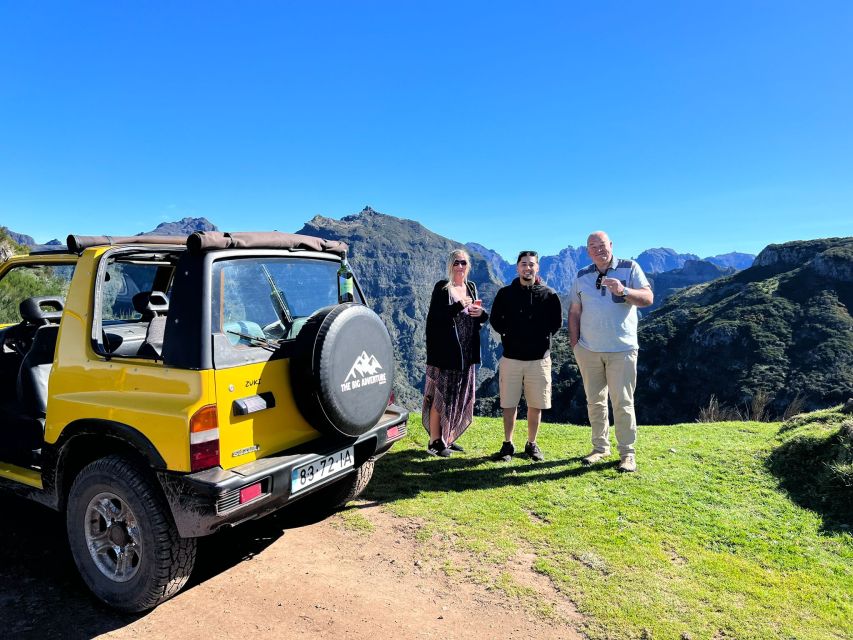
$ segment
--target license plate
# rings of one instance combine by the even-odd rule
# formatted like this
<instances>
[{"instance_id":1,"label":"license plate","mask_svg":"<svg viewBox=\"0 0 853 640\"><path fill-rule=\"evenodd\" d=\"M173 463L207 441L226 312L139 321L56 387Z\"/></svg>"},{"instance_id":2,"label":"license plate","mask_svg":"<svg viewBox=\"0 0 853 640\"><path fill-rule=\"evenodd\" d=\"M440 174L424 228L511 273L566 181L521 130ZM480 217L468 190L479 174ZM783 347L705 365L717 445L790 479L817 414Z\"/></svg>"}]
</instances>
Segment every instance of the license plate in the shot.
<instances>
[{"instance_id":1,"label":"license plate","mask_svg":"<svg viewBox=\"0 0 853 640\"><path fill-rule=\"evenodd\" d=\"M354 450L352 446L347 448L314 460L310 462L295 468L292 472L291 483L291 493L294 494L333 476L341 474L354 466Z\"/></svg>"}]
</instances>

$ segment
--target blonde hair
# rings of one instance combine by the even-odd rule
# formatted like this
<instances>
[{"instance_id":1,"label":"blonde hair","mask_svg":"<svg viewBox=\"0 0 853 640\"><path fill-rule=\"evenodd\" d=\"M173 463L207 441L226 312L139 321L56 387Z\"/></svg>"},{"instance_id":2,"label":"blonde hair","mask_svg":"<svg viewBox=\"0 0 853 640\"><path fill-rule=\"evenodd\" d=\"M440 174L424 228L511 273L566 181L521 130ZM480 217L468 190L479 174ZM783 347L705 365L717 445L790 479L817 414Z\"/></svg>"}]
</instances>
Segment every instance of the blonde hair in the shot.
<instances>
[{"instance_id":1,"label":"blonde hair","mask_svg":"<svg viewBox=\"0 0 853 640\"><path fill-rule=\"evenodd\" d=\"M465 259L467 262L463 281L467 288L468 277L471 269L471 258L467 251L463 249L454 249L449 255L447 262L447 275L448 281L444 288L449 289L453 284L453 262L458 259Z\"/></svg>"}]
</instances>

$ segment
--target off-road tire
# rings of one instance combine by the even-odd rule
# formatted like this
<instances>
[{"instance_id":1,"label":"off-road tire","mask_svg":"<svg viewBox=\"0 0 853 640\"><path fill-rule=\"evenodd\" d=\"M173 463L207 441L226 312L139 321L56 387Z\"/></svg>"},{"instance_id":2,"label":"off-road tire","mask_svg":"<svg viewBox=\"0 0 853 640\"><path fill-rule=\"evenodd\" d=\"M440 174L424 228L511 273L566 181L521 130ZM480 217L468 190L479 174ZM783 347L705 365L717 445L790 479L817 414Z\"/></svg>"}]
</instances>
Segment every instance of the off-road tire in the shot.
<instances>
[{"instance_id":1,"label":"off-road tire","mask_svg":"<svg viewBox=\"0 0 853 640\"><path fill-rule=\"evenodd\" d=\"M317 505L329 511L337 511L356 498L365 490L373 475L375 461L371 459L366 462L353 473L321 490L311 497L311 505Z\"/></svg>"},{"instance_id":2,"label":"off-road tire","mask_svg":"<svg viewBox=\"0 0 853 640\"><path fill-rule=\"evenodd\" d=\"M76 565L85 583L98 598L115 609L126 612L141 612L152 608L179 592L189 577L195 562L197 545L195 538L180 538L167 506L152 479L131 461L119 456L109 456L94 461L82 469L75 479L69 492L66 513L66 523L69 545ZM93 516L92 506L97 496L114 495L117 504L125 505L135 524L132 537L139 541L136 566L131 578L121 581L111 578L98 566L88 545L86 535L87 527L97 527L87 516Z\"/></svg>"}]
</instances>

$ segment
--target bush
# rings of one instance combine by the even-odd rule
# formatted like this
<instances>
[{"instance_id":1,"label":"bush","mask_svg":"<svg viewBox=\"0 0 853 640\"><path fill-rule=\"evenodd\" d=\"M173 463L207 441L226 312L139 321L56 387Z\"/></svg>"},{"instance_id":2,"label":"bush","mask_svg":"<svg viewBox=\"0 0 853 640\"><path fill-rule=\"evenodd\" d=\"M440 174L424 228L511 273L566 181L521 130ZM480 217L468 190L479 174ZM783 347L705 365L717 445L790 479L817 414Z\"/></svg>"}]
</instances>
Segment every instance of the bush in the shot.
<instances>
[{"instance_id":1,"label":"bush","mask_svg":"<svg viewBox=\"0 0 853 640\"><path fill-rule=\"evenodd\" d=\"M768 469L780 479L780 484L799 505L822 514L827 529L841 528L848 529L853 525L853 418L846 417L838 408L795 416L780 426L780 444L768 459Z\"/></svg>"}]
</instances>

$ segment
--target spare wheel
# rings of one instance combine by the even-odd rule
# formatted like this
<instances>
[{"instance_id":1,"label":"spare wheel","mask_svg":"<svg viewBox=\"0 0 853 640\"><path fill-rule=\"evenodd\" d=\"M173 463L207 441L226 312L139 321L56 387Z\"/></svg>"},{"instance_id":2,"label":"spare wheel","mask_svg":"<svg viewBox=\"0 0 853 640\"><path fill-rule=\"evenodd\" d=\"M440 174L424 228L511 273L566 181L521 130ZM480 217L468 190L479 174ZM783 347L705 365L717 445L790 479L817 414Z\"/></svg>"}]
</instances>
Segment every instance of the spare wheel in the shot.
<instances>
[{"instance_id":1,"label":"spare wheel","mask_svg":"<svg viewBox=\"0 0 853 640\"><path fill-rule=\"evenodd\" d=\"M297 336L295 352L290 362L290 373L295 399L300 412L317 430L330 435L357 437L375 426L388 404L394 373L393 347L387 329L379 316L367 307L359 304L343 304L319 310L308 320Z\"/></svg>"}]
</instances>

